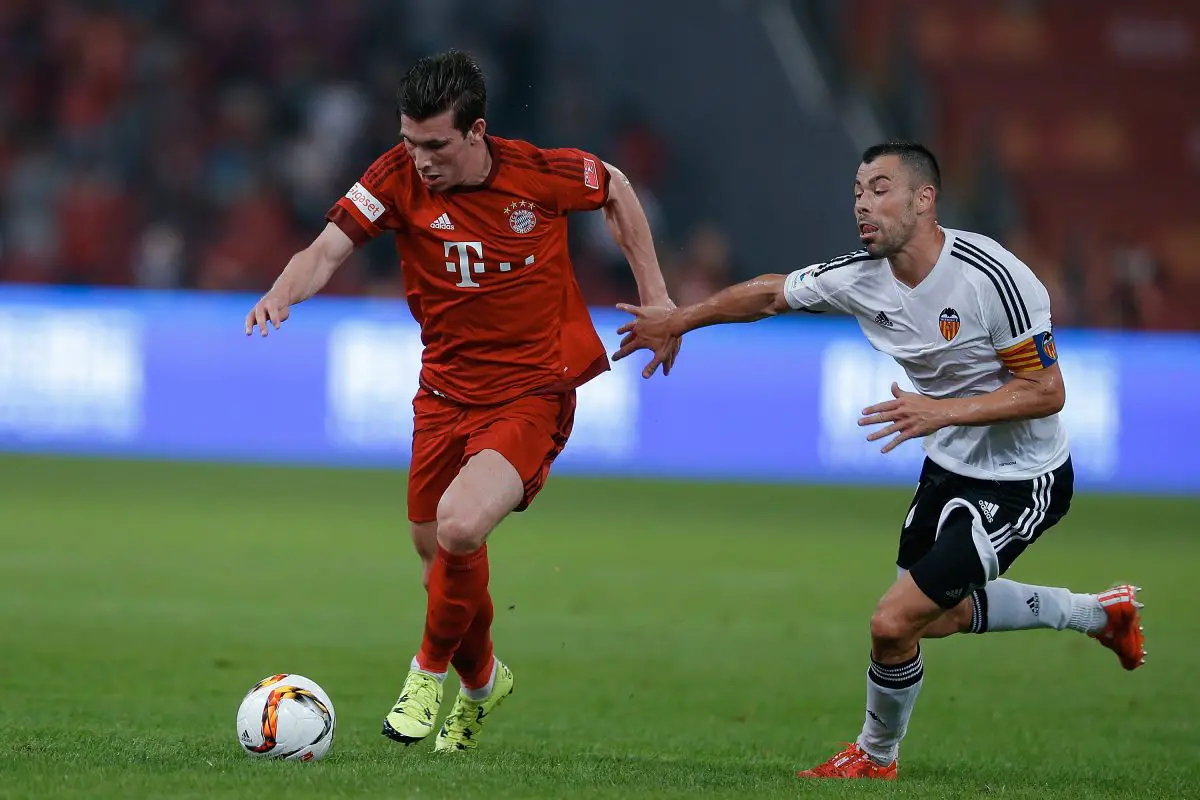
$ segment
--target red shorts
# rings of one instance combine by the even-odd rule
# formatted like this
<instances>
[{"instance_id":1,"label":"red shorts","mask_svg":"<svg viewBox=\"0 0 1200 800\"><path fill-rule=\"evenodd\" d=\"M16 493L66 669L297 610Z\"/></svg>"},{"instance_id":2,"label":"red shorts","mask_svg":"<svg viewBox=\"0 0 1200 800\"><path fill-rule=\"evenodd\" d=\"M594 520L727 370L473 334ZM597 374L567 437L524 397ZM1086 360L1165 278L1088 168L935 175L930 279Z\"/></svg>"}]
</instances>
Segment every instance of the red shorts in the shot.
<instances>
[{"instance_id":1,"label":"red shorts","mask_svg":"<svg viewBox=\"0 0 1200 800\"><path fill-rule=\"evenodd\" d=\"M576 402L575 391L559 394L527 395L496 406L464 406L421 388L413 401L414 417L413 451L408 484L408 515L411 522L435 522L440 499L467 460L483 450L495 450L514 466L524 483L524 496L515 511L525 511L544 484L552 464L566 444L573 425Z\"/></svg>"}]
</instances>

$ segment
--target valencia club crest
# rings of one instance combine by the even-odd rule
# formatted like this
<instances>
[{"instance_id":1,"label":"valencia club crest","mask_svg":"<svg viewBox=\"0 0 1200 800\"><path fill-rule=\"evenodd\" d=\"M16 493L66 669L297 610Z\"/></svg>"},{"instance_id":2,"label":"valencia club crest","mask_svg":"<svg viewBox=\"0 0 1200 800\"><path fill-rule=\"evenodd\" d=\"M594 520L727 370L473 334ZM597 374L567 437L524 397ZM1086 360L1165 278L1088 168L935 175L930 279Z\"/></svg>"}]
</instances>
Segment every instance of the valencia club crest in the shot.
<instances>
[{"instance_id":1,"label":"valencia club crest","mask_svg":"<svg viewBox=\"0 0 1200 800\"><path fill-rule=\"evenodd\" d=\"M960 317L954 308L948 307L942 310L939 319L939 329L944 338L948 341L952 341L959 331L961 322Z\"/></svg>"}]
</instances>

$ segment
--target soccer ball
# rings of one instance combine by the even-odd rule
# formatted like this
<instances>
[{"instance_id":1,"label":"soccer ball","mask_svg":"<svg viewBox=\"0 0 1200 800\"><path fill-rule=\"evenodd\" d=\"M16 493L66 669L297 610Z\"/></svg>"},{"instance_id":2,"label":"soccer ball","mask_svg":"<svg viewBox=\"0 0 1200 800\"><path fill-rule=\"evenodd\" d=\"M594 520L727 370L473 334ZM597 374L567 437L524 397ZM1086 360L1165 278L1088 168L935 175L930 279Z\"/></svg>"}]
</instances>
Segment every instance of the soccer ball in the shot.
<instances>
[{"instance_id":1,"label":"soccer ball","mask_svg":"<svg viewBox=\"0 0 1200 800\"><path fill-rule=\"evenodd\" d=\"M237 734L243 750L250 756L290 760L309 761L323 758L329 750L334 738L336 723L334 707L328 695L315 681L300 675L283 673L270 676L257 683L244 697L237 713Z\"/></svg>"}]
</instances>

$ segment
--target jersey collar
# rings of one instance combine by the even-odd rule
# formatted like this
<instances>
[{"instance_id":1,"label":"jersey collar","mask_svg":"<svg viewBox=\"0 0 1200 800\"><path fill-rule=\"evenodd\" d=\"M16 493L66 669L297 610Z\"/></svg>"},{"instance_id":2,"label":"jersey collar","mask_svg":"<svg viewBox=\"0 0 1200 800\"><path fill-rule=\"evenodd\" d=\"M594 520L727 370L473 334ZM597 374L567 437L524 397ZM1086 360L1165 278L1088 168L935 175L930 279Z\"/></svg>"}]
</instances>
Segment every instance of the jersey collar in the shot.
<instances>
[{"instance_id":1,"label":"jersey collar","mask_svg":"<svg viewBox=\"0 0 1200 800\"><path fill-rule=\"evenodd\" d=\"M909 287L896 278L889 264L888 269L897 290L905 296L910 297L916 296L928 290L928 287L932 286L941 280L941 275L947 271L945 264L950 258L949 254L955 237L953 233L939 226L939 230L944 234L945 240L937 261L929 273L916 287Z\"/></svg>"}]
</instances>

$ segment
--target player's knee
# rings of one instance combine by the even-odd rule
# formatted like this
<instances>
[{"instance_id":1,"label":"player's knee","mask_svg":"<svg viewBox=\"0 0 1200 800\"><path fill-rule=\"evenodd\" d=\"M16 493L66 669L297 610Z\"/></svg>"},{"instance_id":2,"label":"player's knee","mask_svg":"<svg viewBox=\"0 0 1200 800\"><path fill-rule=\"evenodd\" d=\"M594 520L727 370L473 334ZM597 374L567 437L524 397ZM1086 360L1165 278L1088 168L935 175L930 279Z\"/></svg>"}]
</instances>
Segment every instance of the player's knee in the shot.
<instances>
[{"instance_id":1,"label":"player's knee","mask_svg":"<svg viewBox=\"0 0 1200 800\"><path fill-rule=\"evenodd\" d=\"M876 610L871 619L871 634L875 652L884 653L896 650L905 650L915 641L919 634L910 620L889 606L880 605Z\"/></svg>"},{"instance_id":2,"label":"player's knee","mask_svg":"<svg viewBox=\"0 0 1200 800\"><path fill-rule=\"evenodd\" d=\"M470 553L480 548L484 543L489 532L482 514L460 506L443 502L438 508L437 542L448 551L454 553Z\"/></svg>"}]
</instances>

